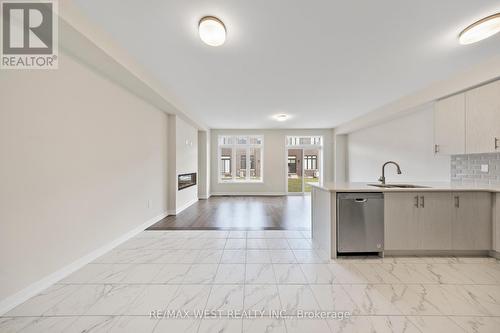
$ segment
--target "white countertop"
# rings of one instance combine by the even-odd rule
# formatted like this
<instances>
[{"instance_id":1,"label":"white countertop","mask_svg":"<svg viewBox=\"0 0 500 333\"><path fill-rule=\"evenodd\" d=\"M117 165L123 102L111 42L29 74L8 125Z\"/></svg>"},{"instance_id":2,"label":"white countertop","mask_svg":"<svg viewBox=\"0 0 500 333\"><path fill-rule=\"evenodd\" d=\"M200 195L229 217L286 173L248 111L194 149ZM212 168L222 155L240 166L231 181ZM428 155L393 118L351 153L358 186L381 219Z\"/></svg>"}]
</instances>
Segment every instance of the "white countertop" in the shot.
<instances>
[{"instance_id":1,"label":"white countertop","mask_svg":"<svg viewBox=\"0 0 500 333\"><path fill-rule=\"evenodd\" d=\"M500 185L495 186L491 185L483 185L463 184L447 182L421 182L395 183L396 184L408 184L426 186L425 188L383 188L367 185L370 184L380 184L376 182L364 183L340 183L328 182L322 185L310 184L314 187L324 190L334 192L419 192L442 191L477 191L496 192L500 192ZM390 182L386 184L390 184Z\"/></svg>"}]
</instances>

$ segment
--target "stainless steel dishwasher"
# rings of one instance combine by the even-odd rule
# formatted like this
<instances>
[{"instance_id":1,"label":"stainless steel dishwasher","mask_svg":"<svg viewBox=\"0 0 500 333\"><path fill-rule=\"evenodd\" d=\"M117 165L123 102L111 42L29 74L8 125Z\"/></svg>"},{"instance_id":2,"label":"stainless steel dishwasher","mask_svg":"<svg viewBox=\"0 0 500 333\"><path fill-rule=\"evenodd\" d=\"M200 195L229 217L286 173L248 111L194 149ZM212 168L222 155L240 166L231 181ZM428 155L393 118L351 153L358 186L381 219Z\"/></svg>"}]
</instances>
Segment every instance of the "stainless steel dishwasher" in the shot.
<instances>
[{"instance_id":1,"label":"stainless steel dishwasher","mask_svg":"<svg viewBox=\"0 0 500 333\"><path fill-rule=\"evenodd\" d=\"M384 244L384 198L382 193L337 193L337 253L383 252Z\"/></svg>"}]
</instances>

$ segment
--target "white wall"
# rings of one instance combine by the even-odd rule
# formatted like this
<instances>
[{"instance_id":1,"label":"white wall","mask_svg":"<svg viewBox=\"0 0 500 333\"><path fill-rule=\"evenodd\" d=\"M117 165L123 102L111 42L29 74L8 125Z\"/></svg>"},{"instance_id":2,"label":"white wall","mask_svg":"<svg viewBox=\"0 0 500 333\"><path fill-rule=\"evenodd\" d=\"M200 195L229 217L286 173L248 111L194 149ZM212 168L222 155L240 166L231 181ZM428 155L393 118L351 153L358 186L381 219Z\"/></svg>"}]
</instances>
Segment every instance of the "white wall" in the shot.
<instances>
[{"instance_id":1,"label":"white wall","mask_svg":"<svg viewBox=\"0 0 500 333\"><path fill-rule=\"evenodd\" d=\"M210 195L210 131L198 131L198 197L201 199L207 199Z\"/></svg>"},{"instance_id":2,"label":"white wall","mask_svg":"<svg viewBox=\"0 0 500 333\"><path fill-rule=\"evenodd\" d=\"M353 132L348 135L348 176L350 182L376 182L381 173L381 166L385 161L394 160L400 164L402 171L402 175L397 175L394 166L387 166L386 178L388 182L407 181L450 181L450 157L435 155L433 151L433 134L434 122L432 105L424 109L386 123Z\"/></svg>"},{"instance_id":3,"label":"white wall","mask_svg":"<svg viewBox=\"0 0 500 333\"><path fill-rule=\"evenodd\" d=\"M167 163L168 163L167 170L168 178L169 180L167 190L167 199L168 215L176 215L177 191L177 184L176 147L177 144L176 131L177 126L176 121L176 115L168 115L168 152L170 152Z\"/></svg>"},{"instance_id":4,"label":"white wall","mask_svg":"<svg viewBox=\"0 0 500 333\"><path fill-rule=\"evenodd\" d=\"M282 195L286 193L286 185L287 163L285 154L286 136L301 135L322 135L324 139L323 155L324 175L324 181L331 181L333 176L332 165L333 158L332 137L332 130L328 129L323 129L313 130L307 129L303 130L297 129L290 130L286 129L248 130L222 130L211 130L211 163L210 167L211 179L211 192L213 195L222 194L265 194ZM218 183L218 163L217 159L218 149L217 139L219 135L264 135L263 183Z\"/></svg>"},{"instance_id":5,"label":"white wall","mask_svg":"<svg viewBox=\"0 0 500 333\"><path fill-rule=\"evenodd\" d=\"M168 188L168 211L169 215L175 215L198 200L198 185L183 189L179 191L177 182L179 174L194 173L198 173L198 129L189 124L178 116L172 115L168 115L169 127L169 141L168 145L170 154L168 160L168 177L170 181Z\"/></svg>"},{"instance_id":6,"label":"white wall","mask_svg":"<svg viewBox=\"0 0 500 333\"><path fill-rule=\"evenodd\" d=\"M36 282L166 212L167 189L167 115L62 52L58 70L19 70L1 71L0 80L0 303Z\"/></svg>"},{"instance_id":7,"label":"white wall","mask_svg":"<svg viewBox=\"0 0 500 333\"><path fill-rule=\"evenodd\" d=\"M340 183L348 181L348 167L349 169L348 162L348 136L345 134L336 135L335 133L334 138L334 169L334 173L333 182Z\"/></svg>"},{"instance_id":8,"label":"white wall","mask_svg":"<svg viewBox=\"0 0 500 333\"><path fill-rule=\"evenodd\" d=\"M177 181L177 176L181 174L190 173L198 173L198 130L183 120L176 116L176 176L175 181ZM198 200L198 184L181 190L176 192L176 212L186 208L194 202Z\"/></svg>"}]
</instances>

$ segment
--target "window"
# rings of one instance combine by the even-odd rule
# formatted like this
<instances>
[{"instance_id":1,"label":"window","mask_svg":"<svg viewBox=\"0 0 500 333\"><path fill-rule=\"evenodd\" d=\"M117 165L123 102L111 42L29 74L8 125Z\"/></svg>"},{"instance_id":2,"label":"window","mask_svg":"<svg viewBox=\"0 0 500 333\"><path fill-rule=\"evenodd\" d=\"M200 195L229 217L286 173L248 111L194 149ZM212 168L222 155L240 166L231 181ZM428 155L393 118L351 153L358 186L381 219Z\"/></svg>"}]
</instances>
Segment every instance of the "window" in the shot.
<instances>
[{"instance_id":1,"label":"window","mask_svg":"<svg viewBox=\"0 0 500 333\"><path fill-rule=\"evenodd\" d=\"M220 166L220 179L227 180L231 180L232 178L232 148L222 148L220 151L221 155Z\"/></svg>"},{"instance_id":2,"label":"window","mask_svg":"<svg viewBox=\"0 0 500 333\"><path fill-rule=\"evenodd\" d=\"M222 174L231 174L231 157L226 155L224 155L221 157L222 163Z\"/></svg>"},{"instance_id":3,"label":"window","mask_svg":"<svg viewBox=\"0 0 500 333\"><path fill-rule=\"evenodd\" d=\"M320 136L287 136L287 145L290 146L321 146L322 144L322 137Z\"/></svg>"},{"instance_id":4,"label":"window","mask_svg":"<svg viewBox=\"0 0 500 333\"><path fill-rule=\"evenodd\" d=\"M317 155L306 155L304 156L305 168L307 170L316 170L317 168Z\"/></svg>"},{"instance_id":5,"label":"window","mask_svg":"<svg viewBox=\"0 0 500 333\"><path fill-rule=\"evenodd\" d=\"M249 182L262 181L262 168L263 162L262 158L263 146L263 140L262 136L218 136L219 167L219 181L226 182Z\"/></svg>"},{"instance_id":6,"label":"window","mask_svg":"<svg viewBox=\"0 0 500 333\"><path fill-rule=\"evenodd\" d=\"M258 181L262 180L261 176L262 154L262 148L260 147L253 146L249 148L249 155L250 165L249 170L250 174L249 176L251 181Z\"/></svg>"},{"instance_id":7,"label":"window","mask_svg":"<svg viewBox=\"0 0 500 333\"><path fill-rule=\"evenodd\" d=\"M242 169L246 169L246 155L243 153L240 157L240 164Z\"/></svg>"},{"instance_id":8,"label":"window","mask_svg":"<svg viewBox=\"0 0 500 333\"><path fill-rule=\"evenodd\" d=\"M246 161L247 157L247 150L246 148L242 148L238 147L242 144L237 144L237 148L235 149L236 153L236 160L237 164L236 167L235 180L241 181L246 180L247 176L247 165ZM238 140L239 143L242 140Z\"/></svg>"}]
</instances>

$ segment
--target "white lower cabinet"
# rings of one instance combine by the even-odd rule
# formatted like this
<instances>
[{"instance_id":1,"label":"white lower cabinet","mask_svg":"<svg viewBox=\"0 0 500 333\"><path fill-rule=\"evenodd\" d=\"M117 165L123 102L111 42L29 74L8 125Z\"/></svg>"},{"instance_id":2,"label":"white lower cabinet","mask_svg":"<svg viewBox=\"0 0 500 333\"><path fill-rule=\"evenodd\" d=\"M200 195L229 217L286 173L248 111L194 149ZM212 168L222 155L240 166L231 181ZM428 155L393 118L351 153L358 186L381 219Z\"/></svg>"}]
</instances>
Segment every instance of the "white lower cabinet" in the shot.
<instances>
[{"instance_id":1,"label":"white lower cabinet","mask_svg":"<svg viewBox=\"0 0 500 333\"><path fill-rule=\"evenodd\" d=\"M405 192L397 193L385 193L384 198L384 250L409 250L418 249L419 241L417 236L419 232L419 228L417 220L418 200L418 194Z\"/></svg>"},{"instance_id":2,"label":"white lower cabinet","mask_svg":"<svg viewBox=\"0 0 500 333\"><path fill-rule=\"evenodd\" d=\"M452 243L454 250L490 250L492 247L492 221L491 194L486 192L453 192L453 208Z\"/></svg>"},{"instance_id":3,"label":"white lower cabinet","mask_svg":"<svg viewBox=\"0 0 500 333\"><path fill-rule=\"evenodd\" d=\"M385 196L385 251L398 250L402 251L411 250L491 250L491 197L489 193L483 192L387 192Z\"/></svg>"},{"instance_id":4,"label":"white lower cabinet","mask_svg":"<svg viewBox=\"0 0 500 333\"><path fill-rule=\"evenodd\" d=\"M500 193L496 193L495 196L494 194L495 198L493 201L494 205L493 215L494 213L493 222L493 250L497 252L500 252Z\"/></svg>"},{"instance_id":5,"label":"white lower cabinet","mask_svg":"<svg viewBox=\"0 0 500 333\"><path fill-rule=\"evenodd\" d=\"M418 233L420 250L452 250L452 212L450 203L451 199L451 193L447 192L427 192L425 193L420 193L420 198L418 214L419 233Z\"/></svg>"}]
</instances>

